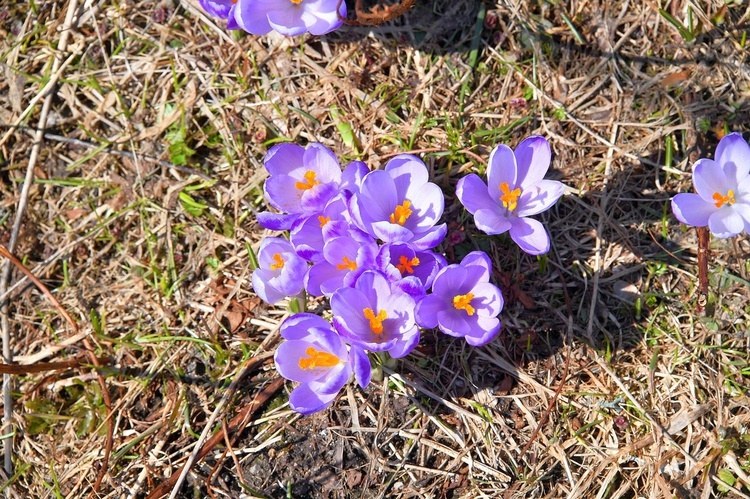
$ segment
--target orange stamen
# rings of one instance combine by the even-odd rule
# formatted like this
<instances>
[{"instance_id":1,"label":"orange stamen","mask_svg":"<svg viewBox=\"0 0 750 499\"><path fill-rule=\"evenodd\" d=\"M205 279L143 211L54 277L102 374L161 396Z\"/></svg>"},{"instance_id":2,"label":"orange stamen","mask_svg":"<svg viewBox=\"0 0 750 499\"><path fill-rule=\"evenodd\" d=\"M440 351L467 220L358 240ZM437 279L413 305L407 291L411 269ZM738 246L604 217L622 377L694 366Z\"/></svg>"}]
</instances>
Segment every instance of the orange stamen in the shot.
<instances>
[{"instance_id":1,"label":"orange stamen","mask_svg":"<svg viewBox=\"0 0 750 499\"><path fill-rule=\"evenodd\" d=\"M719 192L715 192L712 197L716 202L714 207L721 208L724 204L731 205L735 203L735 198L734 191L729 189L726 196L722 196Z\"/></svg>"},{"instance_id":2,"label":"orange stamen","mask_svg":"<svg viewBox=\"0 0 750 499\"><path fill-rule=\"evenodd\" d=\"M377 335L382 334L383 328L382 321L387 318L387 314L385 310L379 310L377 317L371 308L363 308L364 317L369 320L369 326L373 333Z\"/></svg>"},{"instance_id":3,"label":"orange stamen","mask_svg":"<svg viewBox=\"0 0 750 499\"><path fill-rule=\"evenodd\" d=\"M357 265L356 261L351 261L347 256L343 256L342 263L336 265L338 270L343 270L348 268L351 271L356 270L357 266Z\"/></svg>"},{"instance_id":4,"label":"orange stamen","mask_svg":"<svg viewBox=\"0 0 750 499\"><path fill-rule=\"evenodd\" d=\"M277 253L273 254L273 259L275 263L273 263L270 267L271 270L277 270L283 268L285 264L285 262L280 253Z\"/></svg>"},{"instance_id":5,"label":"orange stamen","mask_svg":"<svg viewBox=\"0 0 750 499\"><path fill-rule=\"evenodd\" d=\"M402 255L399 260L399 264L396 265L396 267L400 272L403 276L406 273L411 274L415 273L413 267L414 267L419 265L420 261L416 256L410 260L405 257L407 256Z\"/></svg>"},{"instance_id":6,"label":"orange stamen","mask_svg":"<svg viewBox=\"0 0 750 499\"><path fill-rule=\"evenodd\" d=\"M316 185L321 183L316 180L316 172L312 171L313 170L309 170L304 174L305 182L296 182L295 185L296 188L301 191L311 189Z\"/></svg>"},{"instance_id":7,"label":"orange stamen","mask_svg":"<svg viewBox=\"0 0 750 499\"><path fill-rule=\"evenodd\" d=\"M516 209L518 199L522 192L521 188L517 188L511 191L509 186L507 182L502 182L499 187L503 194L500 199L502 202L504 207L512 211Z\"/></svg>"},{"instance_id":8,"label":"orange stamen","mask_svg":"<svg viewBox=\"0 0 750 499\"><path fill-rule=\"evenodd\" d=\"M470 317L475 313L474 307L470 304L474 297L473 293L469 293L464 295L458 295L453 298L453 305L456 309L461 310L465 310Z\"/></svg>"},{"instance_id":9,"label":"orange stamen","mask_svg":"<svg viewBox=\"0 0 750 499\"><path fill-rule=\"evenodd\" d=\"M310 370L321 367L325 367L326 368L335 366L341 362L341 359L331 353L317 350L316 348L311 346L306 349L304 353L310 357L301 357L298 363L299 367L304 370Z\"/></svg>"},{"instance_id":10,"label":"orange stamen","mask_svg":"<svg viewBox=\"0 0 750 499\"><path fill-rule=\"evenodd\" d=\"M402 205L397 205L394 211L389 218L390 222L403 226L408 218L413 212L410 208L411 204L410 200L405 200Z\"/></svg>"},{"instance_id":11,"label":"orange stamen","mask_svg":"<svg viewBox=\"0 0 750 499\"><path fill-rule=\"evenodd\" d=\"M327 216L323 216L321 215L317 217L321 228L323 228L327 223L331 221L331 218Z\"/></svg>"}]
</instances>

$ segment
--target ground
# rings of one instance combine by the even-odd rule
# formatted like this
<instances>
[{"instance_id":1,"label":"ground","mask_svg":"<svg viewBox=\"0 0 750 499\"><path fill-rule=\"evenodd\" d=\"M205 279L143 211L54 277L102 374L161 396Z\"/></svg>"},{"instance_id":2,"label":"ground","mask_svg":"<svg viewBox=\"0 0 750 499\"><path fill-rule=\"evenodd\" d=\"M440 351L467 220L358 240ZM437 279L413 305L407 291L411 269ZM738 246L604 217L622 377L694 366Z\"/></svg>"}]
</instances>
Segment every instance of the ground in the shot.
<instances>
[{"instance_id":1,"label":"ground","mask_svg":"<svg viewBox=\"0 0 750 499\"><path fill-rule=\"evenodd\" d=\"M13 475L2 480L11 497L143 497L173 490L166 477L177 475L196 446L206 449L191 466L178 497L746 497L750 492L750 333L750 242L746 236L711 242L709 306L702 310L696 268L697 234L672 217L669 199L691 189L691 164L712 154L721 136L735 130L750 139L749 5L741 0L638 0L478 1L419 0L408 14L378 27L345 27L324 37L237 36L188 1L67 2L0 4L0 240L21 261L12 267L6 325L16 366L13 379ZM263 209L264 153L281 141L323 142L345 163L356 158L377 169L395 154L411 151L421 157L445 193L449 236L441 249L452 262L476 248L489 252L506 300L501 336L477 350L434 331L425 331L415 353L389 367L365 390L349 384L330 409L309 417L298 416L286 404L293 385L279 380L270 356L280 340L278 326L291 312L286 302L270 307L252 293L251 256L266 235L254 218ZM554 154L549 177L564 182L569 193L540 218L551 233L552 251L542 259L525 255L507 238L482 235L454 196L456 182L464 173L483 172L490 150L499 143L515 146L531 133L548 137ZM199 439L209 420L215 440ZM326 302L311 300L308 309L323 312ZM21 264L40 280L36 285L23 276ZM16 245L12 224L21 215Z\"/></svg>"}]
</instances>

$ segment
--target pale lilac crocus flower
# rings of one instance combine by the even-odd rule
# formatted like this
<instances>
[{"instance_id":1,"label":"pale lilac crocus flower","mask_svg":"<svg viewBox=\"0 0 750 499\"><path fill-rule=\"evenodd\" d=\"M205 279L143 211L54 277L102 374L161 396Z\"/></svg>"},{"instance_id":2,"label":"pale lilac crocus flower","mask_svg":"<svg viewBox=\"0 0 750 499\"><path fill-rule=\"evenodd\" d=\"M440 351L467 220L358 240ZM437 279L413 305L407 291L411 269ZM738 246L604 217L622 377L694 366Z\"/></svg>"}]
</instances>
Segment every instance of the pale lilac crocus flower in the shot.
<instances>
[{"instance_id":1,"label":"pale lilac crocus flower","mask_svg":"<svg viewBox=\"0 0 750 499\"><path fill-rule=\"evenodd\" d=\"M445 258L439 254L429 250L422 251L416 250L407 243L391 243L382 245L378 254L376 266L393 284L409 294L416 300L423 298L431 286L438 272L447 265Z\"/></svg>"},{"instance_id":2,"label":"pale lilac crocus flower","mask_svg":"<svg viewBox=\"0 0 750 499\"><path fill-rule=\"evenodd\" d=\"M362 161L353 161L343 171L339 188L340 192L328 202L322 212L297 219L292 226L290 239L298 254L309 261L317 262L323 260L323 249L326 242L333 238L347 235L354 229L350 222L347 204L353 193L358 192L363 178L369 170Z\"/></svg>"},{"instance_id":3,"label":"pale lilac crocus flower","mask_svg":"<svg viewBox=\"0 0 750 499\"><path fill-rule=\"evenodd\" d=\"M366 271L358 277L353 287L344 287L337 290L331 298L331 309L334 315L333 320L334 327L347 342L373 352L387 351L392 357L399 358L408 354L419 342L419 330L415 323L414 315L415 303L411 296L391 286L389 282L381 273L374 271Z\"/></svg>"},{"instance_id":4,"label":"pale lilac crocus flower","mask_svg":"<svg viewBox=\"0 0 750 499\"><path fill-rule=\"evenodd\" d=\"M269 304L273 304L288 296L293 296L302 292L304 279L308 270L308 264L304 259L298 256L293 247L287 240L276 237L268 237L263 240L258 250L258 260L259 268L254 271L251 278L253 289L258 296Z\"/></svg>"},{"instance_id":5,"label":"pale lilac crocus flower","mask_svg":"<svg viewBox=\"0 0 750 499\"><path fill-rule=\"evenodd\" d=\"M328 33L340 27L347 15L346 2L337 0L238 0L238 4L233 13L237 24L247 32L257 35L264 35L273 30L283 35L292 36L300 35L308 32L314 35L320 35Z\"/></svg>"},{"instance_id":6,"label":"pale lilac crocus flower","mask_svg":"<svg viewBox=\"0 0 750 499\"><path fill-rule=\"evenodd\" d=\"M293 381L300 383L290 394L289 401L291 409L306 415L322 410L331 405L340 390L349 380L353 372L358 384L364 389L369 383L371 378L371 365L367 355L362 349L356 346L351 346L348 351L346 345L327 321L314 314L303 313L294 315L285 320L280 329L281 336L285 339L276 350L274 357L276 368L282 376Z\"/></svg>"},{"instance_id":7,"label":"pale lilac crocus flower","mask_svg":"<svg viewBox=\"0 0 750 499\"><path fill-rule=\"evenodd\" d=\"M349 235L333 238L326 242L323 249L323 259L312 266L305 278L305 288L309 294L317 296L325 295L329 297L339 288L353 285L357 277L365 271L374 268L378 251L378 247L374 240L368 235L359 233L349 233Z\"/></svg>"},{"instance_id":8,"label":"pale lilac crocus flower","mask_svg":"<svg viewBox=\"0 0 750 499\"><path fill-rule=\"evenodd\" d=\"M528 217L538 214L550 208L564 194L564 186L561 182L544 179L550 165L551 151L548 142L544 137L536 135L523 140L517 147L515 152L505 145L499 145L491 152L487 169L488 185L476 175L471 174L459 180L455 191L459 200L474 217L477 228L490 235L501 234L508 231L513 241L526 253L534 255L546 254L549 250L550 244L549 236L541 222Z\"/></svg>"},{"instance_id":9,"label":"pale lilac crocus flower","mask_svg":"<svg viewBox=\"0 0 750 499\"><path fill-rule=\"evenodd\" d=\"M503 307L503 298L500 289L489 282L491 271L491 262L485 252L475 251L466 255L460 264L452 264L442 269L435 279L431 293L419 302L416 309L416 320L419 325L426 328L437 328L451 336L465 338L468 344L474 346L482 346L490 342L500 331L500 321L498 317Z\"/></svg>"},{"instance_id":10,"label":"pale lilac crocus flower","mask_svg":"<svg viewBox=\"0 0 750 499\"><path fill-rule=\"evenodd\" d=\"M693 166L693 182L696 193L679 193L671 201L672 210L678 220L690 226L702 227L707 226L714 237L725 238L736 236L744 230L750 233L750 147L739 133L731 133L722 138L717 147L714 159L701 158Z\"/></svg>"},{"instance_id":11,"label":"pale lilac crocus flower","mask_svg":"<svg viewBox=\"0 0 750 499\"><path fill-rule=\"evenodd\" d=\"M227 20L227 29L233 30L240 29L234 18L234 13L233 11L237 4L237 0L198 0L201 6L209 15Z\"/></svg>"},{"instance_id":12,"label":"pale lilac crocus flower","mask_svg":"<svg viewBox=\"0 0 750 499\"><path fill-rule=\"evenodd\" d=\"M428 173L425 164L414 155L404 154L395 157L387 163L384 170L372 171L364 177L360 191L354 194L348 206L354 225L385 243L407 242L417 249L422 250L433 248L441 242L447 231L446 224L436 225L442 215L444 207L444 196L437 185L428 181Z\"/></svg>"},{"instance_id":13,"label":"pale lilac crocus flower","mask_svg":"<svg viewBox=\"0 0 750 499\"><path fill-rule=\"evenodd\" d=\"M281 212L279 214L264 212L258 214L258 222L265 228L276 230L288 230L299 218L317 214L323 211L326 205L339 191L342 174L338 161L333 152L320 143L312 143L305 148L289 142L272 147L265 156L264 165L270 176L264 183L264 193L269 204Z\"/></svg>"}]
</instances>

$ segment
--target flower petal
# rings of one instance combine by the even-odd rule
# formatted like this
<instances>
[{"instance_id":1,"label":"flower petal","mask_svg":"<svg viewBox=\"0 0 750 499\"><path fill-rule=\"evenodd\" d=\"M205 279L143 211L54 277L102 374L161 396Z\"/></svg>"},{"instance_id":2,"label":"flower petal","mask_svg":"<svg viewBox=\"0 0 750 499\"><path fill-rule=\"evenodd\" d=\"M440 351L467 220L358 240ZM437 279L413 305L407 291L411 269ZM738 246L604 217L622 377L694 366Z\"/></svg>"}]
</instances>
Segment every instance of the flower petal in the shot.
<instances>
[{"instance_id":1,"label":"flower petal","mask_svg":"<svg viewBox=\"0 0 750 499\"><path fill-rule=\"evenodd\" d=\"M714 158L717 163L721 165L728 180L735 185L742 179L750 174L750 146L742 137L740 133L736 132L727 135L722 138L717 146Z\"/></svg>"},{"instance_id":2,"label":"flower petal","mask_svg":"<svg viewBox=\"0 0 750 499\"><path fill-rule=\"evenodd\" d=\"M470 333L465 336L465 338L468 344L475 347L480 347L486 345L496 337L500 330L501 323L496 317L483 317L479 316L476 320L477 327L473 328Z\"/></svg>"},{"instance_id":3,"label":"flower petal","mask_svg":"<svg viewBox=\"0 0 750 499\"><path fill-rule=\"evenodd\" d=\"M371 381L372 369L371 363L367 354L364 350L353 344L350 348L350 360L353 366L353 370L356 381L362 389L367 387Z\"/></svg>"},{"instance_id":4,"label":"flower petal","mask_svg":"<svg viewBox=\"0 0 750 499\"><path fill-rule=\"evenodd\" d=\"M726 238L735 236L742 232L745 226L745 223L740 213L730 207L718 210L709 217L708 223L709 229L714 236L718 238Z\"/></svg>"},{"instance_id":5,"label":"flower petal","mask_svg":"<svg viewBox=\"0 0 750 499\"><path fill-rule=\"evenodd\" d=\"M415 156L410 154L400 154L391 159L386 165L384 169L394 181L398 198L403 199L413 197L413 193L427 183L429 177L426 166L422 160Z\"/></svg>"},{"instance_id":6,"label":"flower petal","mask_svg":"<svg viewBox=\"0 0 750 499\"><path fill-rule=\"evenodd\" d=\"M290 394L289 401L290 407L294 410L304 415L309 415L325 409L332 404L336 397L337 393L330 395L325 395L314 392L308 385L303 384L294 389Z\"/></svg>"},{"instance_id":7,"label":"flower petal","mask_svg":"<svg viewBox=\"0 0 750 499\"><path fill-rule=\"evenodd\" d=\"M510 235L514 242L525 252L531 255L540 255L548 252L550 245L550 239L543 225L539 221L529 218L515 218L511 220Z\"/></svg>"},{"instance_id":8,"label":"flower petal","mask_svg":"<svg viewBox=\"0 0 750 499\"><path fill-rule=\"evenodd\" d=\"M490 155L487 168L488 186L488 192L490 197L499 201L503 195L500 189L500 184L507 183L511 190L515 188L517 183L517 173L516 158L512 150L507 146L502 144L495 147Z\"/></svg>"},{"instance_id":9,"label":"flower petal","mask_svg":"<svg viewBox=\"0 0 750 499\"><path fill-rule=\"evenodd\" d=\"M508 231L511 227L510 219L507 217L505 209L498 206L493 210L483 209L478 210L474 215L475 224L478 229L490 235L494 235L501 234Z\"/></svg>"},{"instance_id":10,"label":"flower petal","mask_svg":"<svg viewBox=\"0 0 750 499\"><path fill-rule=\"evenodd\" d=\"M735 189L737 185L729 185L728 180L723 170L717 162L704 158L697 161L694 166L693 175L693 181L696 191L704 201L713 202L713 197L715 193L726 195L729 189Z\"/></svg>"},{"instance_id":11,"label":"flower petal","mask_svg":"<svg viewBox=\"0 0 750 499\"><path fill-rule=\"evenodd\" d=\"M547 139L539 135L532 135L521 142L517 147L515 151L515 155L517 167L517 176L515 185L525 190L532 187L544 178L549 168L551 160L551 151Z\"/></svg>"},{"instance_id":12,"label":"flower petal","mask_svg":"<svg viewBox=\"0 0 750 499\"><path fill-rule=\"evenodd\" d=\"M681 222L688 225L698 227L704 227L708 225L709 217L718 210L713 203L707 202L700 196L694 193L681 193L676 195L671 202L672 211L677 219Z\"/></svg>"},{"instance_id":13,"label":"flower petal","mask_svg":"<svg viewBox=\"0 0 750 499\"><path fill-rule=\"evenodd\" d=\"M532 216L547 210L564 194L565 188L561 182L552 180L541 180L528 189L524 190L518 201L518 207L515 214L520 217Z\"/></svg>"},{"instance_id":14,"label":"flower petal","mask_svg":"<svg viewBox=\"0 0 750 499\"><path fill-rule=\"evenodd\" d=\"M422 327L430 329L437 327L438 324L437 317L438 312L444 310L447 304L441 297L434 294L430 294L418 302L415 312L416 322Z\"/></svg>"},{"instance_id":15,"label":"flower petal","mask_svg":"<svg viewBox=\"0 0 750 499\"><path fill-rule=\"evenodd\" d=\"M475 174L470 174L460 179L456 187L456 196L469 213L474 214L478 210L483 209L493 211L498 209L499 203L491 197L488 192L488 187L480 177Z\"/></svg>"}]
</instances>

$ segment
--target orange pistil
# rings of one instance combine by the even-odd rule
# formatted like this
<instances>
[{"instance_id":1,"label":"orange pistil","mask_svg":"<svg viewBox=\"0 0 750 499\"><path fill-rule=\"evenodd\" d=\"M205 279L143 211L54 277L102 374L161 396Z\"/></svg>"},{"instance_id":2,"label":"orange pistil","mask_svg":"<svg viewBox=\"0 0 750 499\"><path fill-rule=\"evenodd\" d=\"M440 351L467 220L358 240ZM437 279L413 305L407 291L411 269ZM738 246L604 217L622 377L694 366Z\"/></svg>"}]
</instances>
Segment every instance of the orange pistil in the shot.
<instances>
[{"instance_id":1,"label":"orange pistil","mask_svg":"<svg viewBox=\"0 0 750 499\"><path fill-rule=\"evenodd\" d=\"M301 191L307 190L312 188L316 185L321 183L316 180L316 171L309 170L304 174L305 182L296 182L294 187Z\"/></svg>"},{"instance_id":2,"label":"orange pistil","mask_svg":"<svg viewBox=\"0 0 750 499\"><path fill-rule=\"evenodd\" d=\"M296 5L299 5L302 1L303 0L289 0Z\"/></svg>"},{"instance_id":3,"label":"orange pistil","mask_svg":"<svg viewBox=\"0 0 750 499\"><path fill-rule=\"evenodd\" d=\"M712 197L716 202L714 207L721 208L724 204L731 205L735 203L735 198L734 191L729 189L726 196L721 195L719 192L715 192Z\"/></svg>"},{"instance_id":4,"label":"orange pistil","mask_svg":"<svg viewBox=\"0 0 750 499\"><path fill-rule=\"evenodd\" d=\"M271 264L270 269L271 270L276 270L281 269L284 267L285 263L284 259L282 257L279 253L275 253L274 255L273 253L273 259L275 263Z\"/></svg>"},{"instance_id":5,"label":"orange pistil","mask_svg":"<svg viewBox=\"0 0 750 499\"><path fill-rule=\"evenodd\" d=\"M305 350L305 354L310 357L301 357L298 363L299 367L304 370L311 370L317 368L323 367L327 368L335 366L341 362L341 359L330 353L318 350L314 347L310 346Z\"/></svg>"},{"instance_id":6,"label":"orange pistil","mask_svg":"<svg viewBox=\"0 0 750 499\"><path fill-rule=\"evenodd\" d=\"M397 205L394 211L389 218L390 222L403 226L408 218L412 214L412 210L410 209L411 203L409 200L405 200L402 205Z\"/></svg>"},{"instance_id":7,"label":"orange pistil","mask_svg":"<svg viewBox=\"0 0 750 499\"><path fill-rule=\"evenodd\" d=\"M470 317L475 313L475 310L471 303L475 296L471 293L467 293L469 294L455 296L452 301L455 308L459 310L465 310Z\"/></svg>"},{"instance_id":8,"label":"orange pistil","mask_svg":"<svg viewBox=\"0 0 750 499\"><path fill-rule=\"evenodd\" d=\"M503 194L500 199L502 202L504 207L512 211L516 209L519 196L521 195L522 191L519 187L511 191L509 186L507 182L502 182L499 187Z\"/></svg>"},{"instance_id":9,"label":"orange pistil","mask_svg":"<svg viewBox=\"0 0 750 499\"><path fill-rule=\"evenodd\" d=\"M399 263L395 266L400 272L403 276L406 273L411 274L415 273L413 267L414 267L419 265L420 261L416 256L410 260L406 258L403 254L399 259Z\"/></svg>"},{"instance_id":10,"label":"orange pistil","mask_svg":"<svg viewBox=\"0 0 750 499\"><path fill-rule=\"evenodd\" d=\"M363 308L364 317L369 320L369 326L373 333L377 335L382 334L383 330L382 322L387 318L387 314L385 310L380 310L376 316L371 308Z\"/></svg>"},{"instance_id":11,"label":"orange pistil","mask_svg":"<svg viewBox=\"0 0 750 499\"><path fill-rule=\"evenodd\" d=\"M347 256L343 256L342 263L336 265L338 270L343 270L348 268L351 271L356 270L357 266L357 265L356 261L351 261Z\"/></svg>"},{"instance_id":12,"label":"orange pistil","mask_svg":"<svg viewBox=\"0 0 750 499\"><path fill-rule=\"evenodd\" d=\"M321 215L317 217L321 228L323 228L327 223L331 221L331 217Z\"/></svg>"}]
</instances>

